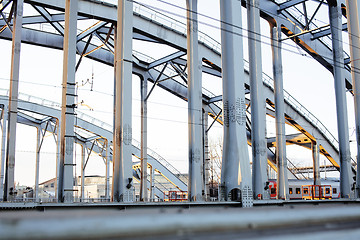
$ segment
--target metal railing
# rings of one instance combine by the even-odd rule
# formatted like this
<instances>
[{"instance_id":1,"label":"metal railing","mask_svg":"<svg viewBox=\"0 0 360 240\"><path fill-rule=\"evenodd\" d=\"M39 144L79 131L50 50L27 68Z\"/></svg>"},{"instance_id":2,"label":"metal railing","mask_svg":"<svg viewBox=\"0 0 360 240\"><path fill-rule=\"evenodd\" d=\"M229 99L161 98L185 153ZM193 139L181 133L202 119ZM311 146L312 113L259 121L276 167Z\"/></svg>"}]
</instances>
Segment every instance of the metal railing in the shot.
<instances>
[{"instance_id":1,"label":"metal railing","mask_svg":"<svg viewBox=\"0 0 360 240\"><path fill-rule=\"evenodd\" d=\"M178 170L173 166L164 158L156 152L150 148L148 146L147 151L147 153L165 167L176 177L178 176L176 175L181 175L180 171ZM113 131L113 127L112 125L97 119L86 114L81 112L77 112L78 117L97 126L101 126L102 128L111 132ZM132 140L132 145L139 149L141 149L141 143L135 139L133 137ZM180 177L179 180L181 181Z\"/></svg>"},{"instance_id":2,"label":"metal railing","mask_svg":"<svg viewBox=\"0 0 360 240\"><path fill-rule=\"evenodd\" d=\"M41 98L22 93L19 93L19 100L23 101L30 102L41 105L59 109L61 108L60 104L58 103ZM92 124L100 127L111 132L113 131L113 127L112 125L97 119L91 116L79 111L76 111L77 115L77 117L83 120ZM180 171L178 170L167 161L160 155L153 150L149 148L147 148L148 154L149 155L158 161L165 167L176 177L178 176L176 175L181 175ZM132 144L139 149L141 149L141 143L135 139L132 139ZM0 95L5 96L9 96L9 90L4 89L0 89ZM180 178L178 180L182 181Z\"/></svg>"},{"instance_id":3,"label":"metal railing","mask_svg":"<svg viewBox=\"0 0 360 240\"><path fill-rule=\"evenodd\" d=\"M133 2L133 12L141 17L146 18L151 21L159 23L163 26L169 28L173 31L177 32L185 36L187 32L186 24L182 22L168 16L160 12L150 8L145 5ZM221 44L203 32L199 31L198 35L199 37L199 41L216 52L220 54L221 48ZM107 4L115 6L117 5L117 0L98 0L98 2Z\"/></svg>"},{"instance_id":4,"label":"metal railing","mask_svg":"<svg viewBox=\"0 0 360 240\"><path fill-rule=\"evenodd\" d=\"M186 36L186 24L183 23L145 6L134 3L134 12L142 17L147 18L154 22L172 29L172 30L182 34ZM287 92L284 89L284 96L286 101L295 109L300 113L318 129L325 137L328 141L334 148L338 150L337 144L338 142L328 129L309 111ZM199 41L215 52L220 53L221 48L221 44L203 32L199 32ZM39 103L51 106L59 106L59 104L43 99L28 95L24 94L29 98L26 100L37 100L41 99L44 103ZM85 118L90 117L91 124L97 122L103 127L112 126L108 124L84 114L79 112L78 114ZM263 72L263 80L265 84L273 89L273 79ZM299 10L296 10L300 13L296 13L296 11L291 9L287 12L291 12L295 17L301 18L302 14ZM213 97L216 96L209 91L203 88L203 93L209 97ZM116 5L116 1L111 1L98 1L100 2L104 2ZM249 70L248 66L248 62L244 60L245 69ZM134 54L143 57L147 55L141 54L138 52L134 52ZM162 161L163 159L161 156L151 150L155 155L159 156ZM148 56L148 61L156 60ZM317 27L313 22L310 26ZM163 163L170 166L170 163ZM174 72L172 69L168 71Z\"/></svg>"},{"instance_id":5,"label":"metal railing","mask_svg":"<svg viewBox=\"0 0 360 240\"><path fill-rule=\"evenodd\" d=\"M338 150L337 144L338 142L336 138L333 135L324 125L321 121L317 118L308 110L300 103L285 90L284 91L284 100L298 112L308 121L320 131L324 136L329 143L337 150ZM272 90L274 90L274 84L273 79L264 73L263 74L263 80L266 86L268 87Z\"/></svg>"},{"instance_id":6,"label":"metal railing","mask_svg":"<svg viewBox=\"0 0 360 240\"><path fill-rule=\"evenodd\" d=\"M183 182L180 178L181 172L178 170L168 162L168 161L153 150L151 148L147 148L148 155L152 156L155 159L159 161L159 163L169 170L176 178L177 176L179 180ZM138 141L134 139L132 139L132 144L139 149L141 149L141 143ZM187 185L186 183L183 184ZM186 179L188 179L187 176Z\"/></svg>"},{"instance_id":7,"label":"metal railing","mask_svg":"<svg viewBox=\"0 0 360 240\"><path fill-rule=\"evenodd\" d=\"M140 4L134 3L134 12L137 14L161 25L166 26L186 36L186 24L183 23L145 6ZM324 125L309 111L293 97L288 92L284 90L284 98L290 105L300 113L320 131L334 148L338 151L338 141ZM221 48L221 44L203 32L199 32L199 40L209 48L214 51L220 54ZM136 51L133 51L134 55L149 63L156 59ZM263 73L263 82L273 90L274 90L273 83L273 79L265 73ZM299 9L291 9L287 12L293 14L293 17L301 19L303 15ZM95 124L95 121L99 122L100 126L112 126L91 117L90 121ZM215 97L215 95L203 87L203 94L209 97ZM117 1L113 0L98 1L116 5ZM249 71L249 63L244 58L244 68ZM167 68L168 73L177 73L169 67ZM314 28L318 27L312 22L310 26ZM222 106L218 101L217 106L221 108ZM50 106L54 103L49 101ZM84 114L82 114L83 117L88 117ZM112 131L112 127L108 130ZM163 158L159 155L162 160Z\"/></svg>"},{"instance_id":8,"label":"metal railing","mask_svg":"<svg viewBox=\"0 0 360 240\"><path fill-rule=\"evenodd\" d=\"M158 23L182 34L186 36L187 29L185 24L161 13L138 3L134 3L133 6L134 13L147 18L154 22ZM318 129L333 146L334 148L338 150L338 141L324 125L309 111L293 97L286 91L284 89L284 97L287 102L300 113ZM199 31L199 41L205 45L212 50L220 54L221 48L221 44L203 32ZM290 8L287 12L295 18L301 20L304 16L302 12L296 8ZM270 87L274 91L273 83L273 79L263 72L263 80L266 85ZM134 55L142 58L148 63L155 60L155 59L134 50ZM208 90L203 87L203 94L209 97L215 97L215 95ZM111 4L116 5L117 1L115 0L105 0L99 2L105 2ZM248 61L244 60L244 65L247 70L249 70L249 65ZM168 67L167 71L170 73L177 73L169 67ZM326 42L322 42L329 47L331 47L331 42ZM313 28L317 28L317 25L312 22L310 25ZM99 121L101 126L105 126L106 123ZM348 55L345 51L344 53L348 58ZM220 108L221 104L217 103ZM52 101L48 103L53 104ZM92 121L97 121L93 119L92 119ZM162 160L163 158L159 155Z\"/></svg>"}]
</instances>

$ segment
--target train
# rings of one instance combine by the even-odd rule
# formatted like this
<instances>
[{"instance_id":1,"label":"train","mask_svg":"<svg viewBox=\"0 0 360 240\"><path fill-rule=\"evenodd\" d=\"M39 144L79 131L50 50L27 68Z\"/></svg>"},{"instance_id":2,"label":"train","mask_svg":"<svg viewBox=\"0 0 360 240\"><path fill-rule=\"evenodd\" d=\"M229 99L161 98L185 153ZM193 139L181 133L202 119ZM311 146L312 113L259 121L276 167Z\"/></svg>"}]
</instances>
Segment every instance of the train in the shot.
<instances>
[{"instance_id":1,"label":"train","mask_svg":"<svg viewBox=\"0 0 360 240\"><path fill-rule=\"evenodd\" d=\"M289 199L292 200L304 200L327 199L336 199L340 198L340 180L321 180L321 185L314 185L313 180L307 180L289 179L288 182L289 187L288 191ZM270 199L277 199L277 181L273 179L269 181Z\"/></svg>"},{"instance_id":2,"label":"train","mask_svg":"<svg viewBox=\"0 0 360 240\"><path fill-rule=\"evenodd\" d=\"M332 199L336 199L340 198L340 181L337 179L326 179L328 180L321 179L321 185L314 185L313 180L309 180L301 179L302 180L294 179L288 179L288 194L290 200L309 200ZM164 191L164 201L177 202L187 201L188 196L186 191ZM277 179L269 179L269 183L270 199L277 199ZM217 199L217 193L214 199Z\"/></svg>"}]
</instances>

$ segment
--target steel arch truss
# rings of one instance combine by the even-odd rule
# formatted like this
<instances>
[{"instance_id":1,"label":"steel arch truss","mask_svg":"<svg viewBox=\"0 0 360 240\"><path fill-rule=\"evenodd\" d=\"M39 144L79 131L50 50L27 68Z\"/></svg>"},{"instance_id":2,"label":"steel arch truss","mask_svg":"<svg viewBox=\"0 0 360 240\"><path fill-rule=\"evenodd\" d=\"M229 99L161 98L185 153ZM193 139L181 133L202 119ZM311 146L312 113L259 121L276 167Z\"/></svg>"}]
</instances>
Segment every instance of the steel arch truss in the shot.
<instances>
[{"instance_id":1,"label":"steel arch truss","mask_svg":"<svg viewBox=\"0 0 360 240\"><path fill-rule=\"evenodd\" d=\"M186 38L180 30L174 29L143 14L139 6L135 6L134 19L133 39L163 44L175 48L173 53L159 59L154 59L139 52L133 51L133 73L144 77L153 83L146 99L150 97L153 89L158 86L187 101L187 76L185 71L187 66L186 60L182 57L186 54ZM328 22L320 24L317 19L317 15L326 2L322 0L318 1L294 0L284 2L272 0L273 1L260 1L261 15L271 23L279 25L287 38L281 41L293 41L309 55L315 59L331 72L333 71L332 49L327 42L332 39L329 35L330 29ZM77 69L81 64L82 57L87 57L109 65L113 65L114 59L114 26L116 22L116 7L101 1L92 1L80 0L78 21L84 22L85 30L77 35L77 51L80 56L77 66ZM33 7L38 14L24 17L23 22L23 42L56 49L62 49L64 13L64 1L56 0L25 0L25 2ZM319 141L321 146L321 153L327 157L335 167L339 168L339 155L335 140L325 127L311 114L310 119L308 112L288 95L285 101L287 108L286 117L287 123L291 124L311 140ZM213 41L200 41L200 49L203 59L203 72L220 77L220 44ZM11 40L12 12L11 1L2 1L0 25L0 38ZM221 96L216 96L203 88L203 101L204 107L215 120L221 123ZM274 101L271 79L264 74L264 82L268 106L268 114L273 116ZM348 56L345 61L347 71L345 75L348 89L352 90L350 79L350 69ZM345 1L341 0L339 2L345 8ZM347 25L343 23L343 30L347 30ZM41 25L39 29L34 26ZM241 1L245 7L245 1ZM310 8L311 3L314 7Z\"/></svg>"}]
</instances>

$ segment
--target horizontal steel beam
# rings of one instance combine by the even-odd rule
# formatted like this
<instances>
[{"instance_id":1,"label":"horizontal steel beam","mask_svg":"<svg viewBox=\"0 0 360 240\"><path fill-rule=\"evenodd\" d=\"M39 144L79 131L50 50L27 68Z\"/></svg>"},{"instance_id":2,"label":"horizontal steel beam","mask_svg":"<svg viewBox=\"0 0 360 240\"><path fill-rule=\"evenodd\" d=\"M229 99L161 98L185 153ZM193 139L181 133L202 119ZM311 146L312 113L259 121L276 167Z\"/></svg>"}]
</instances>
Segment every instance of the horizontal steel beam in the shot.
<instances>
[{"instance_id":1,"label":"horizontal steel beam","mask_svg":"<svg viewBox=\"0 0 360 240\"><path fill-rule=\"evenodd\" d=\"M315 40L325 36L327 36L331 34L331 29L329 28L322 30L315 33L313 33L311 40ZM343 23L345 24L342 24L342 29L343 31L347 31L348 30L347 23Z\"/></svg>"},{"instance_id":2,"label":"horizontal steel beam","mask_svg":"<svg viewBox=\"0 0 360 240\"><path fill-rule=\"evenodd\" d=\"M286 9L296 5L304 2L308 0L291 0L286 2L285 2L279 5L279 10L277 11L282 11Z\"/></svg>"},{"instance_id":3,"label":"horizontal steel beam","mask_svg":"<svg viewBox=\"0 0 360 240\"><path fill-rule=\"evenodd\" d=\"M45 20L49 23L62 35L64 35L64 28L59 22L53 21L52 16L45 8L34 5L32 6L43 16Z\"/></svg>"},{"instance_id":4,"label":"horizontal steel beam","mask_svg":"<svg viewBox=\"0 0 360 240\"><path fill-rule=\"evenodd\" d=\"M77 36L77 42L78 42L85 38L99 29L100 29L109 23L106 22L101 22L97 24L84 31Z\"/></svg>"},{"instance_id":5,"label":"horizontal steel beam","mask_svg":"<svg viewBox=\"0 0 360 240\"><path fill-rule=\"evenodd\" d=\"M180 51L178 51L174 53L160 59L154 61L149 64L148 69L150 69L156 67L160 65L176 59L181 57L187 54L185 53L187 52Z\"/></svg>"},{"instance_id":6,"label":"horizontal steel beam","mask_svg":"<svg viewBox=\"0 0 360 240\"><path fill-rule=\"evenodd\" d=\"M213 97L209 99L208 103L212 103L222 101L222 95L218 95L220 96Z\"/></svg>"}]
</instances>

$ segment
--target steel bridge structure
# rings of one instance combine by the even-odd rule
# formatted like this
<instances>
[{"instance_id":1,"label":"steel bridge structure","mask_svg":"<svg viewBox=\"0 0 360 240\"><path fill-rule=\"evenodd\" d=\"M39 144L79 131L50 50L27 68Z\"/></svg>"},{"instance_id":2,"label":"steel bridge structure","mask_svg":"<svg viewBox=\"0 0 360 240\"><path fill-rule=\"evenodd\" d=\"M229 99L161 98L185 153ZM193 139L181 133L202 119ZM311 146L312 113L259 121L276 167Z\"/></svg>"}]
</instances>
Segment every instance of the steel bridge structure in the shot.
<instances>
[{"instance_id":1,"label":"steel bridge structure","mask_svg":"<svg viewBox=\"0 0 360 240\"><path fill-rule=\"evenodd\" d=\"M340 174L341 198L359 198L360 181L358 161L350 157L347 108L345 94L349 90L355 101L356 135L360 134L359 88L360 50L360 6L356 1L332 0L252 0L242 1L232 0L220 1L221 43L198 30L197 0L186 0L186 24L174 19L144 4L129 0L110 1L88 0L1 0L0 5L0 39L12 41L11 77L9 91L3 90L0 97L2 124L2 150L0 170L0 196L3 201L13 201L16 130L16 123L26 124L37 128L38 135L35 197L38 202L39 176L38 162L42 141L46 133L52 133L57 147L56 197L59 202L73 203L74 199L74 144L82 145L82 179L88 157L92 151L102 156L106 165L105 180L106 198L114 202L133 202L133 176L140 181L140 200L146 202L155 197L162 199L163 193L152 177L148 178L148 167L162 175L180 191L188 191L189 201L208 201L210 180L208 148L208 131L216 121L224 127L223 156L220 189L220 200L240 200L244 206L251 206L253 199L269 199L267 170L268 165L277 172L278 198L287 200L287 178L301 175L286 157L286 144L295 144L311 150L314 164L313 170L315 183L319 183L319 155L323 154ZM334 75L338 132L336 137L310 112L283 88L281 48L284 41L291 41ZM188 102L189 164L188 179L180 178L180 173L162 157L147 147L147 99L157 86ZM34 96L20 94L18 90L21 47L23 43L63 51L63 66L62 103L56 103ZM75 73L84 57L114 67L114 121L112 126L76 110ZM260 17L268 21L273 55L273 73L272 78L262 71L261 60ZM132 73L141 79L141 126L134 126L131 121ZM155 58L133 49L132 39L163 45L173 50L167 57ZM223 83L223 95L215 95L202 86L202 72L216 77ZM266 138L266 115L276 119L276 138ZM243 32L248 31L249 61L243 60ZM132 136L133 127L141 127L141 138L138 143ZM343 33L349 37L350 51L346 52L343 47ZM298 134L285 135L285 124L294 127ZM247 27L242 26L242 7L247 9ZM324 8L328 14L326 21L319 21L317 16ZM32 15L23 15L23 7L33 7ZM252 148L252 171L249 160L248 145ZM113 167L112 184L110 184L110 163ZM78 30L80 22L88 27ZM133 156L141 160L133 165ZM84 185L80 196L84 198ZM214 122L209 124L208 115Z\"/></svg>"}]
</instances>

